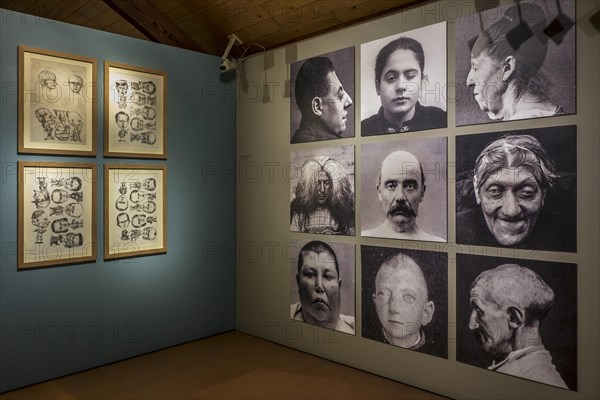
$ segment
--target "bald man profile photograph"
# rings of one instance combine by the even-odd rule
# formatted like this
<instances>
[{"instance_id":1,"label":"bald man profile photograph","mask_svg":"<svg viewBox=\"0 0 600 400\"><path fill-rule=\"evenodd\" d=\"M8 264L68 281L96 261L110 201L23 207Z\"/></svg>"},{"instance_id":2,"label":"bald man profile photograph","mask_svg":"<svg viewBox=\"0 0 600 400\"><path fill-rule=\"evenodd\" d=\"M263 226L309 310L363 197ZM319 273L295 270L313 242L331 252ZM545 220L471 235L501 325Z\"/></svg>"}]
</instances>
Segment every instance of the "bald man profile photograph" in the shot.
<instances>
[{"instance_id":1,"label":"bald man profile photograph","mask_svg":"<svg viewBox=\"0 0 600 400\"><path fill-rule=\"evenodd\" d=\"M363 306L363 336L386 344L441 357L447 357L447 305L446 301L447 263L447 255L439 253L378 247L362 246L363 284L362 290Z\"/></svg>"},{"instance_id":2,"label":"bald man profile photograph","mask_svg":"<svg viewBox=\"0 0 600 400\"><path fill-rule=\"evenodd\" d=\"M377 201L379 210L376 215L363 212L361 236L425 241L446 242L446 214L439 211L445 210L446 200L445 155L436 155L429 152L429 147L436 151L446 147L443 137L442 140L436 139L391 142L363 145L363 201L368 207ZM428 220L429 227L424 228L421 223L424 219ZM429 210L421 207L424 202L429 203ZM413 149L419 151L421 159L413 153ZM429 187L433 187L437 190L430 195ZM387 148L386 153L382 152L381 145ZM430 228L435 229L440 235L431 232ZM431 208L436 203L437 209Z\"/></svg>"},{"instance_id":3,"label":"bald man profile photograph","mask_svg":"<svg viewBox=\"0 0 600 400\"><path fill-rule=\"evenodd\" d=\"M475 364L489 370L567 389L576 389L576 378L577 341L576 326L576 270L575 265L531 260L459 255L457 262L457 324L457 360Z\"/></svg>"}]
</instances>

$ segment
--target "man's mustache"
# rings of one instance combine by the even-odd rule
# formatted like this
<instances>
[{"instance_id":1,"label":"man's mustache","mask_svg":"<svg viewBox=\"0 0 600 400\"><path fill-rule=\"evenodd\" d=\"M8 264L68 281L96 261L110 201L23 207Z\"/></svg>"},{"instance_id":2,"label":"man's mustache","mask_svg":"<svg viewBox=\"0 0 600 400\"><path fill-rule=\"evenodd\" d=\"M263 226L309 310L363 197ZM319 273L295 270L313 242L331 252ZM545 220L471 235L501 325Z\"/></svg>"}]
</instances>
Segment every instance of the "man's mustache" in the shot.
<instances>
[{"instance_id":1,"label":"man's mustache","mask_svg":"<svg viewBox=\"0 0 600 400\"><path fill-rule=\"evenodd\" d=\"M397 213L401 213L407 216L412 217L416 217L417 215L413 208L412 207L409 202L403 200L403 201L398 202L394 202L388 211L388 215L393 215Z\"/></svg>"}]
</instances>

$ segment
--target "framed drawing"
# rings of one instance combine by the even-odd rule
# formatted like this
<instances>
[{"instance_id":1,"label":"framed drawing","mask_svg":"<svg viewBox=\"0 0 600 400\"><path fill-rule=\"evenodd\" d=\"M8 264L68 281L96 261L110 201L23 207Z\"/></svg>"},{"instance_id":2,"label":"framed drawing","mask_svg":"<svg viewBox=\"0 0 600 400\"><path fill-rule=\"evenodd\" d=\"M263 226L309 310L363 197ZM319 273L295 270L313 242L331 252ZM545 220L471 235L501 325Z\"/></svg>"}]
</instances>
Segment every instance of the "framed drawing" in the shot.
<instances>
[{"instance_id":1,"label":"framed drawing","mask_svg":"<svg viewBox=\"0 0 600 400\"><path fill-rule=\"evenodd\" d=\"M108 157L120 157L166 159L167 153L167 135L166 131L167 123L167 72L140 67L136 67L105 61L104 66L104 155Z\"/></svg>"},{"instance_id":2,"label":"framed drawing","mask_svg":"<svg viewBox=\"0 0 600 400\"><path fill-rule=\"evenodd\" d=\"M166 253L167 249L166 197L167 189L166 179L167 167L163 165L120 164L104 164L104 259L111 259L153 254Z\"/></svg>"},{"instance_id":3,"label":"framed drawing","mask_svg":"<svg viewBox=\"0 0 600 400\"><path fill-rule=\"evenodd\" d=\"M19 63L18 70L18 153L96 156L96 103L98 98L97 81L97 61L91 58L24 46L18 46Z\"/></svg>"},{"instance_id":4,"label":"framed drawing","mask_svg":"<svg viewBox=\"0 0 600 400\"><path fill-rule=\"evenodd\" d=\"M32 162L20 161L18 165L19 173L18 202L18 269L88 262L96 261L96 195L97 171L96 165L92 163L56 162Z\"/></svg>"}]
</instances>

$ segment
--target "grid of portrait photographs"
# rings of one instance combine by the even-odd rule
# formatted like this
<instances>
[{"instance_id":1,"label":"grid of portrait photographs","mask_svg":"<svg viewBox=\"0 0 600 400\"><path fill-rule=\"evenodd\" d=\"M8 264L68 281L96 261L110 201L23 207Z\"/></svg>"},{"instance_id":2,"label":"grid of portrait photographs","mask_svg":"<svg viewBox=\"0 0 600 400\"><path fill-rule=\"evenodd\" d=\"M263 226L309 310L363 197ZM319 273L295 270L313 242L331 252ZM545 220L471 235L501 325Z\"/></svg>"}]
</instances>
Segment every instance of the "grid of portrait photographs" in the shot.
<instances>
[{"instance_id":1,"label":"grid of portrait photographs","mask_svg":"<svg viewBox=\"0 0 600 400\"><path fill-rule=\"evenodd\" d=\"M292 63L290 67L291 82L290 137L291 143L300 143L354 137L354 83L355 70L354 47L350 47Z\"/></svg>"},{"instance_id":2,"label":"grid of portrait photographs","mask_svg":"<svg viewBox=\"0 0 600 400\"><path fill-rule=\"evenodd\" d=\"M288 253L293 254L290 260L290 282L291 292L290 319L345 333L355 335L355 246L351 244L334 243L317 240L304 241L294 240L288 248Z\"/></svg>"},{"instance_id":3,"label":"grid of portrait photographs","mask_svg":"<svg viewBox=\"0 0 600 400\"><path fill-rule=\"evenodd\" d=\"M354 146L301 149L295 149L290 153L290 231L297 232L321 234L355 236L354 177Z\"/></svg>"},{"instance_id":4,"label":"grid of portrait photographs","mask_svg":"<svg viewBox=\"0 0 600 400\"><path fill-rule=\"evenodd\" d=\"M494 371L575 391L577 387L577 267L573 264L525 259L517 259L462 254L458 254L456 279L457 305L456 357L457 361Z\"/></svg>"},{"instance_id":5,"label":"grid of portrait photographs","mask_svg":"<svg viewBox=\"0 0 600 400\"><path fill-rule=\"evenodd\" d=\"M362 245L361 249L362 293L362 336L386 344L447 359L448 340L447 267L448 257L446 253L420 250L369 246Z\"/></svg>"},{"instance_id":6,"label":"grid of portrait photographs","mask_svg":"<svg viewBox=\"0 0 600 400\"><path fill-rule=\"evenodd\" d=\"M292 239L297 246L309 245L329 255L318 234L355 235L354 245L326 242L332 248L359 246L357 273L360 277L360 329L362 338L442 358L449 358L448 291L456 291L456 361L565 389L577 391L577 265L560 262L535 260L539 251L577 253L577 138L575 125L538 126L531 120L525 129L499 129L494 132L455 131L451 143L446 132L434 130L450 127L447 112L447 23L442 22L368 41L360 45L359 104L354 103L354 69L339 69L354 60L354 49L348 48L324 54L334 63L336 74L324 94L299 92L297 76L309 71L312 77L327 76L328 72L317 73L317 56L292 63L290 76L296 80L296 101L292 101L290 123L292 179L290 186L290 231L317 235L312 241ZM455 20L455 45L455 99L453 127L574 114L576 110L574 0L528 0L498 6L476 4L474 13ZM298 292L305 281L297 258L291 265L292 320L308 320ZM314 149L301 143L319 140L353 138L353 106L360 106L360 136L346 146ZM338 123L337 135L321 136L314 123L309 127L299 105L306 95L314 101L303 106L323 122ZM446 246L428 242L448 243L449 219L454 221L458 254L450 260ZM527 258L501 258L507 249L530 251ZM354 145L360 145L357 163L360 169L356 187L354 176ZM341 230L338 214L352 221L352 232ZM448 182L454 185L455 210L449 211ZM335 90L339 92L334 108L321 107ZM448 282L449 262L457 264L456 282ZM322 318L328 317L330 329L338 319L320 308ZM370 245L373 240L388 242L391 247ZM353 298L348 287L341 298ZM362 195L354 203L354 188ZM333 172L340 171L337 187ZM482 247L485 253L470 255ZM361 217L354 225L354 212ZM315 267L309 277L315 281ZM313 325L325 326L313 318Z\"/></svg>"},{"instance_id":7,"label":"grid of portrait photographs","mask_svg":"<svg viewBox=\"0 0 600 400\"><path fill-rule=\"evenodd\" d=\"M576 30L572 28L575 18L575 1L569 0L555 1L536 0L517 2L460 18L456 22L455 50L456 70L456 125L459 126L572 114L576 113Z\"/></svg>"}]
</instances>

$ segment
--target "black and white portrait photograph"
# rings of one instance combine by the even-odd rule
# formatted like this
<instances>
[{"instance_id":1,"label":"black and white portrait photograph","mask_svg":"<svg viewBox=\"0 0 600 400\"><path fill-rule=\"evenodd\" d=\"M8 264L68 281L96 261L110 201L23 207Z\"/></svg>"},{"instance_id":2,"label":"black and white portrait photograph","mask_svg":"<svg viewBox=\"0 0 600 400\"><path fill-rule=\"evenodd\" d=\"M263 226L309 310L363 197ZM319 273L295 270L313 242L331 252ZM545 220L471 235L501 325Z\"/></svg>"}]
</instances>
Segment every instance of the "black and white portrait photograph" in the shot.
<instances>
[{"instance_id":1,"label":"black and white portrait photograph","mask_svg":"<svg viewBox=\"0 0 600 400\"><path fill-rule=\"evenodd\" d=\"M361 45L361 136L367 136L442 128L447 126L447 107L446 86L447 82L446 31L446 21L436 24L375 40Z\"/></svg>"},{"instance_id":2,"label":"black and white portrait photograph","mask_svg":"<svg viewBox=\"0 0 600 400\"><path fill-rule=\"evenodd\" d=\"M577 252L577 177L577 165L576 125L456 136L456 243L474 245L568 252Z\"/></svg>"},{"instance_id":3,"label":"black and white portrait photograph","mask_svg":"<svg viewBox=\"0 0 600 400\"><path fill-rule=\"evenodd\" d=\"M457 259L456 292L457 317L456 328L456 359L460 362L525 379L576 391L577 387L577 268L576 264L458 254Z\"/></svg>"},{"instance_id":4,"label":"black and white portrait photograph","mask_svg":"<svg viewBox=\"0 0 600 400\"><path fill-rule=\"evenodd\" d=\"M376 341L438 357L447 358L448 332L447 253L369 246L361 246L362 290L362 336Z\"/></svg>"},{"instance_id":5,"label":"black and white portrait photograph","mask_svg":"<svg viewBox=\"0 0 600 400\"><path fill-rule=\"evenodd\" d=\"M355 51L353 46L344 49L338 50L292 63L290 67L291 84L290 127L291 143L302 143L351 137L355 136L354 120L355 66Z\"/></svg>"},{"instance_id":6,"label":"black and white portrait photograph","mask_svg":"<svg viewBox=\"0 0 600 400\"><path fill-rule=\"evenodd\" d=\"M26 268L95 261L96 257L96 221L95 194L97 179L97 169L95 163L43 162L20 161L19 166L19 201L18 205L19 225L19 269Z\"/></svg>"},{"instance_id":7,"label":"black and white portrait photograph","mask_svg":"<svg viewBox=\"0 0 600 400\"><path fill-rule=\"evenodd\" d=\"M291 297L290 316L292 320L305 322L312 325L354 335L355 331L355 246L351 244L346 244L318 241L293 241L290 249L296 256L290 262L290 277Z\"/></svg>"},{"instance_id":8,"label":"black and white portrait photograph","mask_svg":"<svg viewBox=\"0 0 600 400\"><path fill-rule=\"evenodd\" d=\"M447 138L427 138L402 140L369 144L363 144L361 150L361 236L424 241L447 242Z\"/></svg>"},{"instance_id":9,"label":"black and white portrait photograph","mask_svg":"<svg viewBox=\"0 0 600 400\"><path fill-rule=\"evenodd\" d=\"M340 146L323 148L301 149L295 150L290 153L290 230L294 232L355 236L354 164L354 146Z\"/></svg>"},{"instance_id":10,"label":"black and white portrait photograph","mask_svg":"<svg viewBox=\"0 0 600 400\"><path fill-rule=\"evenodd\" d=\"M458 19L456 23L456 74L455 78L456 96L456 125L461 126L494 122L566 115L576 113L576 51L575 0L544 1L540 0L512 3Z\"/></svg>"},{"instance_id":11,"label":"black and white portrait photograph","mask_svg":"<svg viewBox=\"0 0 600 400\"><path fill-rule=\"evenodd\" d=\"M96 105L99 95L96 79L97 75L97 61L91 58L24 46L19 46L19 84L24 89L19 92L19 153L28 153L94 156L96 151L95 135Z\"/></svg>"}]
</instances>

